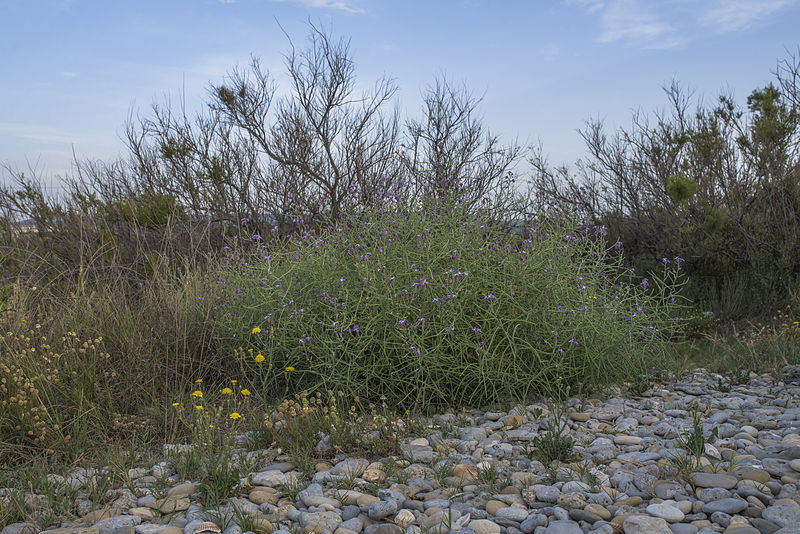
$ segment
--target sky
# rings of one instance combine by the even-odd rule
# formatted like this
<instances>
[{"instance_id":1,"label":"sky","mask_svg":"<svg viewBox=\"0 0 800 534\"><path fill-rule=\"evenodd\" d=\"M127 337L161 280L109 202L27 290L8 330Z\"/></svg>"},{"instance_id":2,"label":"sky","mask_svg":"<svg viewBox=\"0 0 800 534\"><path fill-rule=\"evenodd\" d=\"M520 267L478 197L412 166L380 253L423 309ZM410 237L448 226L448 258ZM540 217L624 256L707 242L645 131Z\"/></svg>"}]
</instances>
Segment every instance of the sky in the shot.
<instances>
[{"instance_id":1,"label":"sky","mask_svg":"<svg viewBox=\"0 0 800 534\"><path fill-rule=\"evenodd\" d=\"M586 153L578 131L590 117L604 120L609 129L629 125L633 110L653 111L667 107L663 87L674 79L709 103L724 91L743 105L749 92L772 81L777 62L800 47L800 0L156 0L0 0L0 165L23 171L33 169L50 184L71 171L73 158L111 160L125 155L124 125L133 116L148 117L152 103L183 104L190 113L203 107L210 84L220 84L233 67L245 67L254 55L285 89L285 61L290 39L298 48L305 47L309 21L325 29L332 37L349 39L359 87L369 87L384 74L393 78L399 88L396 98L402 117L421 118L422 93L439 75L483 98L478 110L485 126L505 142L517 141L522 146L541 145L551 163L570 163ZM0 169L0 185L10 174Z\"/></svg>"}]
</instances>

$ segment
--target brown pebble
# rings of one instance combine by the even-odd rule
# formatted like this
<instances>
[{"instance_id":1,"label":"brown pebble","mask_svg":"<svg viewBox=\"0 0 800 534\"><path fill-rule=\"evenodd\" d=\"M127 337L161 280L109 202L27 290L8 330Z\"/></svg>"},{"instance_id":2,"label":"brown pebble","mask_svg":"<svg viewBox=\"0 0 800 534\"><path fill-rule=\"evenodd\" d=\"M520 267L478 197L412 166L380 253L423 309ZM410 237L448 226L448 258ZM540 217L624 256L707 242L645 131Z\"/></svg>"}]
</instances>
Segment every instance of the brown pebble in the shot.
<instances>
[{"instance_id":1,"label":"brown pebble","mask_svg":"<svg viewBox=\"0 0 800 534\"><path fill-rule=\"evenodd\" d=\"M503 420L504 424L507 426L517 427L528 422L528 418L526 416L518 415L508 415Z\"/></svg>"},{"instance_id":2,"label":"brown pebble","mask_svg":"<svg viewBox=\"0 0 800 534\"><path fill-rule=\"evenodd\" d=\"M514 486L507 486L501 490L500 494L510 495L514 494L517 495L521 494L521 493L520 489Z\"/></svg>"},{"instance_id":3,"label":"brown pebble","mask_svg":"<svg viewBox=\"0 0 800 534\"><path fill-rule=\"evenodd\" d=\"M82 520L88 522L93 522L112 517L118 516L122 514L122 510L115 508L104 508L89 512L89 513L82 517Z\"/></svg>"},{"instance_id":4,"label":"brown pebble","mask_svg":"<svg viewBox=\"0 0 800 534\"><path fill-rule=\"evenodd\" d=\"M627 505L628 506L636 506L640 505L643 501L641 497L637 496L633 496L625 499L622 499L616 502L617 506Z\"/></svg>"},{"instance_id":5,"label":"brown pebble","mask_svg":"<svg viewBox=\"0 0 800 534\"><path fill-rule=\"evenodd\" d=\"M573 412L569 414L569 418L574 421L581 422L585 422L589 420L590 418L590 414L586 413L578 412Z\"/></svg>"},{"instance_id":6,"label":"brown pebble","mask_svg":"<svg viewBox=\"0 0 800 534\"><path fill-rule=\"evenodd\" d=\"M769 481L771 477L769 473L763 470L759 469L754 469L747 472L742 475L743 479L747 480L751 480L759 483L764 484Z\"/></svg>"},{"instance_id":7,"label":"brown pebble","mask_svg":"<svg viewBox=\"0 0 800 534\"><path fill-rule=\"evenodd\" d=\"M264 503L268 503L273 505L277 504L279 498L279 494L274 491L269 491L264 488L254 488L249 494L249 500L255 504L260 505Z\"/></svg>"},{"instance_id":8,"label":"brown pebble","mask_svg":"<svg viewBox=\"0 0 800 534\"><path fill-rule=\"evenodd\" d=\"M453 476L465 479L466 480L472 480L477 479L478 471L476 467L471 465L463 464L459 464L453 467Z\"/></svg>"},{"instance_id":9,"label":"brown pebble","mask_svg":"<svg viewBox=\"0 0 800 534\"><path fill-rule=\"evenodd\" d=\"M509 505L501 501L495 500L489 500L486 504L485 509L490 515L494 516L499 509L507 507Z\"/></svg>"},{"instance_id":10,"label":"brown pebble","mask_svg":"<svg viewBox=\"0 0 800 534\"><path fill-rule=\"evenodd\" d=\"M604 520L608 520L611 516L611 512L601 505L594 503L590 503L585 506L584 510L597 516Z\"/></svg>"}]
</instances>

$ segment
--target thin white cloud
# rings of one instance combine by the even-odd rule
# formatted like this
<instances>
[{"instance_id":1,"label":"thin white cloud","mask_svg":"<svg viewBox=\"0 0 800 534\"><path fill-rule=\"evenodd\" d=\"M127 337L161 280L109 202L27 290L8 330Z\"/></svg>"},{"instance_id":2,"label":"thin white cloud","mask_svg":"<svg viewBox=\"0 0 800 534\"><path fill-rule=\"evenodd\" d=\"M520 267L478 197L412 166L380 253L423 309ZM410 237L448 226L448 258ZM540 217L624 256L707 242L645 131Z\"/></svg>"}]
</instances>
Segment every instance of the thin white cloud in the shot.
<instances>
[{"instance_id":1,"label":"thin white cloud","mask_svg":"<svg viewBox=\"0 0 800 534\"><path fill-rule=\"evenodd\" d=\"M73 78L78 76L78 73L70 71L62 71L59 73L61 77Z\"/></svg>"},{"instance_id":2,"label":"thin white cloud","mask_svg":"<svg viewBox=\"0 0 800 534\"><path fill-rule=\"evenodd\" d=\"M760 23L783 8L797 3L797 0L719 0L700 18L703 24L714 27L721 33L746 29Z\"/></svg>"},{"instance_id":3,"label":"thin white cloud","mask_svg":"<svg viewBox=\"0 0 800 534\"><path fill-rule=\"evenodd\" d=\"M657 2L642 0L562 0L565 4L579 7L588 14L598 18L600 30L596 40L601 43L627 42L651 48L669 48L683 44L692 39L708 34L709 29L718 33L746 30L776 16L778 12L789 6L799 4L800 0L709 0L700 2L696 0L677 0Z\"/></svg>"},{"instance_id":4,"label":"thin white cloud","mask_svg":"<svg viewBox=\"0 0 800 534\"><path fill-rule=\"evenodd\" d=\"M603 0L565 0L566 3L570 5L576 5L585 9L590 13L594 13L600 10L604 7L605 3Z\"/></svg>"},{"instance_id":5,"label":"thin white cloud","mask_svg":"<svg viewBox=\"0 0 800 534\"><path fill-rule=\"evenodd\" d=\"M338 9L353 14L364 14L366 11L353 5L353 3L349 0L272 0L275 2L290 2L312 8Z\"/></svg>"},{"instance_id":6,"label":"thin white cloud","mask_svg":"<svg viewBox=\"0 0 800 534\"><path fill-rule=\"evenodd\" d=\"M608 43L621 40L626 40L645 43L658 46L671 46L675 44L674 27L662 21L661 17L654 12L649 10L637 0L616 0L602 7L601 19L603 30L597 41L603 43Z\"/></svg>"},{"instance_id":7,"label":"thin white cloud","mask_svg":"<svg viewBox=\"0 0 800 534\"><path fill-rule=\"evenodd\" d=\"M597 41L604 44L620 41L627 41L653 48L666 48L675 46L681 42L675 27L664 20L661 14L654 10L654 4L637 0L565 0L568 5L575 5L583 9L591 15L599 17L601 29Z\"/></svg>"}]
</instances>

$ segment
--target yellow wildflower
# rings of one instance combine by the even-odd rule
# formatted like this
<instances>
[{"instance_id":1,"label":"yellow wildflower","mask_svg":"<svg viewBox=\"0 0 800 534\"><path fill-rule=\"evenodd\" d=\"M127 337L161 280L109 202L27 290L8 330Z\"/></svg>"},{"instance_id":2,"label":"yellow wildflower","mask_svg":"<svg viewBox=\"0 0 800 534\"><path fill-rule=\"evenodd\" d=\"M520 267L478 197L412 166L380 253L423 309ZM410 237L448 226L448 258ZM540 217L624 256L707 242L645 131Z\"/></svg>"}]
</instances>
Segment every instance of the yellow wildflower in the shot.
<instances>
[{"instance_id":1,"label":"yellow wildflower","mask_svg":"<svg viewBox=\"0 0 800 534\"><path fill-rule=\"evenodd\" d=\"M171 406L175 407L180 405L180 403L179 402L175 402L171 404L173 405Z\"/></svg>"},{"instance_id":2,"label":"yellow wildflower","mask_svg":"<svg viewBox=\"0 0 800 534\"><path fill-rule=\"evenodd\" d=\"M231 379L231 383L235 385L237 382L237 380L235 379Z\"/></svg>"},{"instance_id":3,"label":"yellow wildflower","mask_svg":"<svg viewBox=\"0 0 800 534\"><path fill-rule=\"evenodd\" d=\"M204 409L202 405L196 405L196 409L198 410L202 410Z\"/></svg>"},{"instance_id":4,"label":"yellow wildflower","mask_svg":"<svg viewBox=\"0 0 800 534\"><path fill-rule=\"evenodd\" d=\"M241 392L241 394L245 396L248 396L252 393L247 389L242 389Z\"/></svg>"},{"instance_id":5,"label":"yellow wildflower","mask_svg":"<svg viewBox=\"0 0 800 534\"><path fill-rule=\"evenodd\" d=\"M239 413L235 412L234 412L229 415L230 419L238 419L242 417Z\"/></svg>"},{"instance_id":6,"label":"yellow wildflower","mask_svg":"<svg viewBox=\"0 0 800 534\"><path fill-rule=\"evenodd\" d=\"M203 395L202 391L198 390L197 390L192 393L192 396L199 398L203 396Z\"/></svg>"},{"instance_id":7,"label":"yellow wildflower","mask_svg":"<svg viewBox=\"0 0 800 534\"><path fill-rule=\"evenodd\" d=\"M262 330L258 327L254 327L251 332L253 334L259 334L261 331Z\"/></svg>"},{"instance_id":8,"label":"yellow wildflower","mask_svg":"<svg viewBox=\"0 0 800 534\"><path fill-rule=\"evenodd\" d=\"M198 384L202 383L203 380L202 379L199 379L195 380L195 383L199 383Z\"/></svg>"},{"instance_id":9,"label":"yellow wildflower","mask_svg":"<svg viewBox=\"0 0 800 534\"><path fill-rule=\"evenodd\" d=\"M222 389L221 394L225 395L229 395L232 394L232 390L229 388L227 387Z\"/></svg>"},{"instance_id":10,"label":"yellow wildflower","mask_svg":"<svg viewBox=\"0 0 800 534\"><path fill-rule=\"evenodd\" d=\"M292 372L295 371L295 368L291 366L289 366L284 369L288 372Z\"/></svg>"},{"instance_id":11,"label":"yellow wildflower","mask_svg":"<svg viewBox=\"0 0 800 534\"><path fill-rule=\"evenodd\" d=\"M254 358L256 362L263 362L265 359L263 355L261 354L259 354Z\"/></svg>"}]
</instances>

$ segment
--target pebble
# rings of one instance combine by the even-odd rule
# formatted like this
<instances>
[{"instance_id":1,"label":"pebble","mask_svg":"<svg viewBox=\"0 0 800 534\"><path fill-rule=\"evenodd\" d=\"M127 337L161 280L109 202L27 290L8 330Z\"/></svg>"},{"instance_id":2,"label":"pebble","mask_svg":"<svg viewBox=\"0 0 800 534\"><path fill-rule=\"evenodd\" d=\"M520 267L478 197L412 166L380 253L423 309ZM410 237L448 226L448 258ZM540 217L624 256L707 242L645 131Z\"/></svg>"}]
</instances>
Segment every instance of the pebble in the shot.
<instances>
[{"instance_id":1,"label":"pebble","mask_svg":"<svg viewBox=\"0 0 800 534\"><path fill-rule=\"evenodd\" d=\"M469 410L463 420L448 413L436 416L426 431L400 443L401 472L391 471L378 459L340 453L316 464L311 482L293 501L282 492L285 486L305 482L292 457L273 450L246 452L271 458L257 471L244 474L239 494L222 507L235 505L253 517L250 533L232 520L222 534L274 534L288 534L299 529L309 534L485 534L792 534L800 523L800 383L800 366L783 372L795 382L776 380L770 375L751 374L749 382L719 392L715 376L701 369L648 390L642 397L632 397L621 391L602 399L568 399L563 407L565 430L574 440L578 462L553 469L528 455L536 437L546 433L548 412L542 405L516 406L507 412ZM163 458L151 467L132 467L126 471L135 489L121 489L105 504L91 502L84 491L93 473L79 469L64 476L51 474L46 477L56 495L77 494L74 509L82 515L79 522L45 525L46 534L192 534L205 519L197 489L203 480L178 481L173 465ZM674 462L691 460L678 441L692 430L691 408L696 401L700 407L705 438L717 427L718 436L705 446L699 464L684 481L675 474ZM18 522L5 525L0 534L39 534L40 525ZM165 455L190 448L167 443L163 448ZM151 491L159 477L171 484L162 492ZM43 494L27 493L26 502L48 502ZM440 479L435 469L449 467L450 473ZM9 490L0 487L0 508ZM495 484L486 485L490 471L496 474ZM446 422L450 429L446 435L440 426Z\"/></svg>"}]
</instances>

